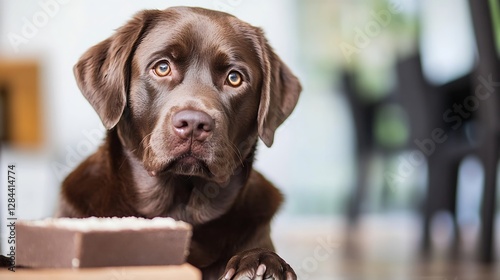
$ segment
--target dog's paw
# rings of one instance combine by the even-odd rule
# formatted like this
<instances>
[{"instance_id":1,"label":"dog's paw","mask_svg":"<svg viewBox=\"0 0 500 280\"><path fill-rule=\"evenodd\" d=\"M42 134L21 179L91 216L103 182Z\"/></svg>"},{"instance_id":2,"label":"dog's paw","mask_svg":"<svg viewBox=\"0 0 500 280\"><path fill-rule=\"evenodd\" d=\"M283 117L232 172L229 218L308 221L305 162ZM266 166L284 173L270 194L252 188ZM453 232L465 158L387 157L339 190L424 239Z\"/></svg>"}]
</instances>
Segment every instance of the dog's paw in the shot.
<instances>
[{"instance_id":1,"label":"dog's paw","mask_svg":"<svg viewBox=\"0 0 500 280\"><path fill-rule=\"evenodd\" d=\"M294 271L288 263L287 263L274 252L264 249L256 248L258 249L253 249L242 252L236 255L229 260L224 273L220 280L262 280L266 279L271 280L296 280L297 277Z\"/></svg>"}]
</instances>

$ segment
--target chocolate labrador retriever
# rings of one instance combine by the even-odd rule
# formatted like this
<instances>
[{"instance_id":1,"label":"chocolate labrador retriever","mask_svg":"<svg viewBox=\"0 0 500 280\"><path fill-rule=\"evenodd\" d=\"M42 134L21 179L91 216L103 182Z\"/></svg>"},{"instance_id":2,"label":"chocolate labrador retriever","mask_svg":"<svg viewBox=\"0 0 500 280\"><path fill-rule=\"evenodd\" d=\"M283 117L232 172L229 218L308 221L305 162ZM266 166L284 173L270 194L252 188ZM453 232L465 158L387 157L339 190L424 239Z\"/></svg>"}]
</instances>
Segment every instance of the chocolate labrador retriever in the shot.
<instances>
[{"instance_id":1,"label":"chocolate labrador retriever","mask_svg":"<svg viewBox=\"0 0 500 280\"><path fill-rule=\"evenodd\" d=\"M299 81L268 45L261 29L249 25L228 14L199 8L176 7L163 10L147 10L139 13L109 38L89 49L76 64L74 71L79 88L98 114L108 131L105 143L70 174L63 183L59 216L70 217L106 216L172 217L193 224L193 233L188 262L201 269L204 279L297 279L293 269L275 253L270 236L270 222L282 202L282 196L278 190L252 167L258 136L268 146L272 146L275 130L290 114L296 105L301 89Z\"/></svg>"}]
</instances>

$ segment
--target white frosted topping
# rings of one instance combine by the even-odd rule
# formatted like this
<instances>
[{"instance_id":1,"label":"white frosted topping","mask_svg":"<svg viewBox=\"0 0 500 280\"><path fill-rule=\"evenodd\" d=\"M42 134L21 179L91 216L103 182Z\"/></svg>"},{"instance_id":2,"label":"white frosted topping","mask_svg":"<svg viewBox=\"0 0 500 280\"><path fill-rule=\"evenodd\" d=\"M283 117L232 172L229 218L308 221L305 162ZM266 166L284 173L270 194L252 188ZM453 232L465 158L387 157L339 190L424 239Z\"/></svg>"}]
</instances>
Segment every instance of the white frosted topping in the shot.
<instances>
[{"instance_id":1,"label":"white frosted topping","mask_svg":"<svg viewBox=\"0 0 500 280\"><path fill-rule=\"evenodd\" d=\"M22 221L22 223L30 226L49 227L54 227L64 229L79 231L106 231L131 230L154 229L191 229L190 225L184 222L175 220L171 218L167 218L157 217L152 219L148 219L135 217L129 217L117 218L119 217L103 218L92 217L88 218L51 218L40 220L26 221Z\"/></svg>"}]
</instances>

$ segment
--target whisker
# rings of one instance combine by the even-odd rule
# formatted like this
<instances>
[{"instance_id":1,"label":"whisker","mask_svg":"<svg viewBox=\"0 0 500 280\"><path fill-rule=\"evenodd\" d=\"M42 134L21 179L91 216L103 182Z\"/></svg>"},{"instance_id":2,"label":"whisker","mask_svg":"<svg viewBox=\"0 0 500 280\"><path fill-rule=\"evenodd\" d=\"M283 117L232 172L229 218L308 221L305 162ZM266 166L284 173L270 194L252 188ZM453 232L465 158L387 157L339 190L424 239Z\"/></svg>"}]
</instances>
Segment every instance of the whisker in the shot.
<instances>
[{"instance_id":1,"label":"whisker","mask_svg":"<svg viewBox=\"0 0 500 280\"><path fill-rule=\"evenodd\" d=\"M243 164L244 166L244 160L241 154L241 153L238 148L234 143L230 143L230 145L229 146L236 155L239 160L242 166Z\"/></svg>"},{"instance_id":2,"label":"whisker","mask_svg":"<svg viewBox=\"0 0 500 280\"><path fill-rule=\"evenodd\" d=\"M144 143L146 140L150 139L150 138L153 133L154 132L151 132L144 136L142 140L139 142L138 147L137 146L135 150L134 148L134 151L138 150ZM151 148L151 144L149 141L144 147L144 153L146 153L147 154Z\"/></svg>"},{"instance_id":3,"label":"whisker","mask_svg":"<svg viewBox=\"0 0 500 280\"><path fill-rule=\"evenodd\" d=\"M148 137L149 137L154 133L152 132L150 133L149 133L143 137L144 138L140 141L139 146L142 145L144 141L146 141Z\"/></svg>"}]
</instances>

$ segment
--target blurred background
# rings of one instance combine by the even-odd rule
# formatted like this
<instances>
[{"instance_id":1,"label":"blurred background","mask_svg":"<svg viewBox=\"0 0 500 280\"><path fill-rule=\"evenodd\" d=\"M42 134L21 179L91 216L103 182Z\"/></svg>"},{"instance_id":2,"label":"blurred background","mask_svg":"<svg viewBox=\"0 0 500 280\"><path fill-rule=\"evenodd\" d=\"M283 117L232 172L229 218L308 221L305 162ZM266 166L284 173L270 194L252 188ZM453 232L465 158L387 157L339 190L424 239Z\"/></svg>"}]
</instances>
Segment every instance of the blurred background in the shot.
<instances>
[{"instance_id":1,"label":"blurred background","mask_svg":"<svg viewBox=\"0 0 500 280\"><path fill-rule=\"evenodd\" d=\"M6 255L7 187L7 165L16 164L16 216L20 219L38 219L54 215L61 182L67 174L98 147L104 135L104 129L97 115L78 90L71 69L85 50L108 37L137 11L150 8L159 9L178 5L199 6L228 12L264 30L273 48L299 77L304 89L295 111L278 131L272 149L260 144L256 167L282 190L288 200L274 222L273 235L278 250L295 269L301 279L499 279L500 269L496 260L500 247L498 182L500 81L500 2L496 0L319 0L315 1L295 0L127 1L67 0L0 0L0 199L1 251Z\"/></svg>"}]
</instances>

